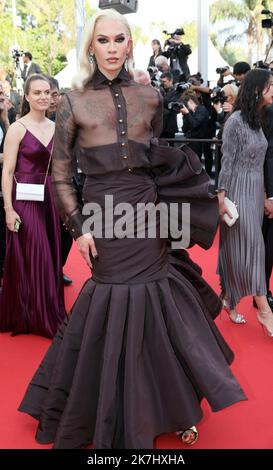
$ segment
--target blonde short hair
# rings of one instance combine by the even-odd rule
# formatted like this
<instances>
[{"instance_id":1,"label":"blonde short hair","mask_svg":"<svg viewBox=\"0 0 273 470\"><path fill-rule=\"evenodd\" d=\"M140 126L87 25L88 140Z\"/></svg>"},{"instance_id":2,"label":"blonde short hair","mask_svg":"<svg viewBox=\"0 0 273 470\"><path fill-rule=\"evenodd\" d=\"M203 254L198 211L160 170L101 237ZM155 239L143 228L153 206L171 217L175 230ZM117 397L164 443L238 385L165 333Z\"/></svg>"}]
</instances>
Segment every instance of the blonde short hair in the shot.
<instances>
[{"instance_id":1,"label":"blonde short hair","mask_svg":"<svg viewBox=\"0 0 273 470\"><path fill-rule=\"evenodd\" d=\"M235 100L238 94L238 87L236 85L232 84L226 84L222 89L226 95L226 92L232 96L234 100Z\"/></svg>"},{"instance_id":2,"label":"blonde short hair","mask_svg":"<svg viewBox=\"0 0 273 470\"><path fill-rule=\"evenodd\" d=\"M93 40L94 32L97 23L102 19L108 19L115 20L121 22L126 28L129 36L132 40L132 35L130 27L128 22L126 18L115 10L111 9L108 10L100 11L91 18L85 25L82 37L81 45L79 53L79 71L77 75L73 78L72 82L72 86L82 92L87 83L91 81L95 72L96 68L96 63L89 63L90 47ZM134 63L132 47L128 57L127 66L128 71L133 79L134 71L133 65Z\"/></svg>"}]
</instances>

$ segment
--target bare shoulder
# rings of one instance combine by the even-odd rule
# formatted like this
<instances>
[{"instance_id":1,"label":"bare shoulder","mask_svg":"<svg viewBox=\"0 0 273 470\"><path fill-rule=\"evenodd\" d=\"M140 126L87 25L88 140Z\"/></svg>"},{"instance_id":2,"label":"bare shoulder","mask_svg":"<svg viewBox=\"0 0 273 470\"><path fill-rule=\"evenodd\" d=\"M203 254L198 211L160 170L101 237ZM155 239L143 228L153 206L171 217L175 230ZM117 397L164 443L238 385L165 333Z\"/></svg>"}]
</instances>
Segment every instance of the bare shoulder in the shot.
<instances>
[{"instance_id":1,"label":"bare shoulder","mask_svg":"<svg viewBox=\"0 0 273 470\"><path fill-rule=\"evenodd\" d=\"M24 136L26 132L26 127L22 124L20 123L20 119L10 125L7 132L6 139L12 141L17 142L19 143L22 139Z\"/></svg>"}]
</instances>

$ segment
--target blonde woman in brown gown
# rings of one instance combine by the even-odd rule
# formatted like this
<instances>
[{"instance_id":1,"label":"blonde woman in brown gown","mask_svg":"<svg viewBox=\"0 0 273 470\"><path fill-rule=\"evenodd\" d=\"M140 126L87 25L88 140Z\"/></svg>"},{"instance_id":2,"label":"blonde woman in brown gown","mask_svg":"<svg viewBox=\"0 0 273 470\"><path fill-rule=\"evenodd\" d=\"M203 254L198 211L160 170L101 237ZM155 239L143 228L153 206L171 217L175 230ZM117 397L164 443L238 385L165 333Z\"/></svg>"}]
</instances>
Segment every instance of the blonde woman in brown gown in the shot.
<instances>
[{"instance_id":1,"label":"blonde woman in brown gown","mask_svg":"<svg viewBox=\"0 0 273 470\"><path fill-rule=\"evenodd\" d=\"M205 396L214 412L246 398L228 366L233 356L213 321L220 307L217 297L201 277L199 268L188 259L186 252L168 254L166 238L151 238L119 237L112 234L108 218L105 236L93 238L86 226L71 183L72 151L76 138L80 148L80 165L86 176L83 193L84 203L95 203L104 210L106 194L112 197L114 206L125 202L134 208L140 203L173 202L191 202L191 244L198 243L208 249L216 231L218 203L208 195L208 177L203 172L198 157L186 154L180 150L159 145L155 138L161 132L162 110L159 93L150 87L132 81L132 39L127 19L114 11L99 12L86 27L81 50L81 72L75 84L76 88L63 97L57 117L53 167L56 201L64 221L76 240L79 250L90 267L92 262L94 276L85 283L68 320L59 332L32 380L19 409L30 414L40 421L36 437L40 443L54 443L54 448L81 448L92 442L96 448L152 448L154 438L163 432L176 432L194 426L203 417L199 402Z\"/></svg>"}]
</instances>

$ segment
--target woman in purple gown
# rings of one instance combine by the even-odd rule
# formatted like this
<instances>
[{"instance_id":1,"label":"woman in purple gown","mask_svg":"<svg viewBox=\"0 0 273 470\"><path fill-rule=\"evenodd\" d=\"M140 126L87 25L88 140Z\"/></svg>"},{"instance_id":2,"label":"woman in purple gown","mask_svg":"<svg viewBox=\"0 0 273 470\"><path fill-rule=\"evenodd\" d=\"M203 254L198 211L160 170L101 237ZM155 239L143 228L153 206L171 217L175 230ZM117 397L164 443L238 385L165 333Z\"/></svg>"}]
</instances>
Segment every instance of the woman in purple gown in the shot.
<instances>
[{"instance_id":1,"label":"woman in purple gown","mask_svg":"<svg viewBox=\"0 0 273 470\"><path fill-rule=\"evenodd\" d=\"M191 262L184 250L168 253L167 239L158 235L150 238L145 230L137 238L134 229L139 203L152 206L162 200L168 208L172 202L191 203L191 244L197 243L208 248L213 241L218 219L218 202L208 195L209 179L202 169L199 159L190 152L158 145L156 137L161 133L162 109L159 93L150 86L138 84L132 80L132 41L128 21L115 11L99 12L86 27L81 52L81 72L76 88L63 97L57 114L52 173L57 202L61 215L89 266L92 254L93 277L85 283L68 319L59 331L30 384L19 409L40 420L36 438L41 443L54 443L55 448L81 448L92 442L96 448L152 448L154 438L162 433L184 430L196 424L203 417L199 401L206 396L214 412L246 398L228 366L233 356L213 321L221 306L218 298L202 278L198 266ZM71 179L73 171L73 147L77 140L79 163L86 176L83 192L84 203L94 203L95 214L103 213L103 237L97 232L94 240L83 217ZM121 216L125 207L130 208L127 219L121 222L108 205L109 199ZM116 228L128 224L128 235L113 233L112 215ZM84 205L84 213L88 213L88 204ZM128 71L124 67L128 55Z\"/></svg>"},{"instance_id":2,"label":"woman in purple gown","mask_svg":"<svg viewBox=\"0 0 273 470\"><path fill-rule=\"evenodd\" d=\"M4 150L4 159L2 179L2 186L6 216L7 232L3 287L0 297L0 331L15 334L30 333L52 338L63 321L66 315L64 305L60 247L60 226L53 199L50 174L46 177L44 201L16 200L16 182L23 183L43 184L50 162L51 151L53 143L54 123L45 117L45 113L50 101L50 86L47 80L41 75L32 75L26 82L22 113L22 118L12 124L7 132Z\"/></svg>"}]
</instances>

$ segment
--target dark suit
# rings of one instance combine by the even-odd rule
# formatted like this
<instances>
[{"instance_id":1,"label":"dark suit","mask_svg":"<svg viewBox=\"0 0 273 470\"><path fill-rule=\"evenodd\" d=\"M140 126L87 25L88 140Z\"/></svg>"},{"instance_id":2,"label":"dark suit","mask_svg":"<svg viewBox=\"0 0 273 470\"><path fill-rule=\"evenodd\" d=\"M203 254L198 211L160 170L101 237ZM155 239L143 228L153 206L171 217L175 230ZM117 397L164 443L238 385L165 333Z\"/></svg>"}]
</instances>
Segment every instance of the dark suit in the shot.
<instances>
[{"instance_id":1,"label":"dark suit","mask_svg":"<svg viewBox=\"0 0 273 470\"><path fill-rule=\"evenodd\" d=\"M193 139L203 139L207 138L207 132L209 120L209 113L204 105L198 105L195 112L189 111L189 113L183 116L183 125L182 129L185 135L185 137ZM195 143L189 143L189 147L201 158L203 150L203 143L193 142Z\"/></svg>"},{"instance_id":2,"label":"dark suit","mask_svg":"<svg viewBox=\"0 0 273 470\"><path fill-rule=\"evenodd\" d=\"M268 141L268 147L265 159L264 172L265 184L265 188L268 198L273 198L273 104L267 108L266 115L266 119L264 129L265 134ZM265 261L266 277L267 291L270 292L269 284L272 271L273 263L273 219L269 219L265 215L263 223L263 232L265 244Z\"/></svg>"},{"instance_id":3,"label":"dark suit","mask_svg":"<svg viewBox=\"0 0 273 470\"><path fill-rule=\"evenodd\" d=\"M163 106L164 104L163 113L163 127L162 132L160 137L165 138L174 138L175 134L178 130L177 123L177 112L173 110L169 109L168 105L172 102L178 102L181 96L181 93L179 93L172 87L166 90L162 89L161 90L163 97Z\"/></svg>"},{"instance_id":4,"label":"dark suit","mask_svg":"<svg viewBox=\"0 0 273 470\"><path fill-rule=\"evenodd\" d=\"M21 74L22 79L25 81L29 76L34 74L37 73L41 73L41 71L40 67L36 64L32 62L29 68L27 70L26 65L24 68Z\"/></svg>"}]
</instances>

